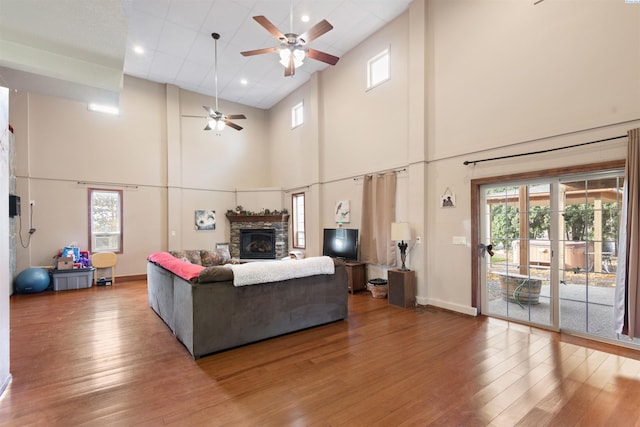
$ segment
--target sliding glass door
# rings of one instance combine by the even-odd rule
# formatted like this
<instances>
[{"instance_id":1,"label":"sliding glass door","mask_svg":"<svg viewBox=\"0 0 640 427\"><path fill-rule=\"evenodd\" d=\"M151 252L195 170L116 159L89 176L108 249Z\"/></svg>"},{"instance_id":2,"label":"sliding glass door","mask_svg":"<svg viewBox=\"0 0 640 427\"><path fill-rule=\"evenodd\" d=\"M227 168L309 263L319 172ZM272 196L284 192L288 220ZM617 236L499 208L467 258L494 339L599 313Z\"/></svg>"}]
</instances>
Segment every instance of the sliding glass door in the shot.
<instances>
[{"instance_id":1,"label":"sliding glass door","mask_svg":"<svg viewBox=\"0 0 640 427\"><path fill-rule=\"evenodd\" d=\"M559 254L558 266L560 281L559 289L560 309L560 328L575 333L617 340L617 336L613 331L613 308L617 261L617 247L623 180L623 172L608 174L593 174L563 178L559 180L559 212L560 244L562 249Z\"/></svg>"},{"instance_id":2,"label":"sliding glass door","mask_svg":"<svg viewBox=\"0 0 640 427\"><path fill-rule=\"evenodd\" d=\"M617 258L617 248L623 179L623 170L549 177L538 180L503 182L481 185L479 203L480 221L479 225L481 294L481 312L487 315L618 343L620 339L613 331L613 307Z\"/></svg>"},{"instance_id":3,"label":"sliding glass door","mask_svg":"<svg viewBox=\"0 0 640 427\"><path fill-rule=\"evenodd\" d=\"M551 255L557 242L553 237L551 216L552 212L551 196L552 184L548 181L508 183L482 187L481 204L484 213L481 222L481 255L486 262L481 263L483 282L482 312L489 315L546 327L555 328L554 319L554 291L551 265L552 259Z\"/></svg>"}]
</instances>

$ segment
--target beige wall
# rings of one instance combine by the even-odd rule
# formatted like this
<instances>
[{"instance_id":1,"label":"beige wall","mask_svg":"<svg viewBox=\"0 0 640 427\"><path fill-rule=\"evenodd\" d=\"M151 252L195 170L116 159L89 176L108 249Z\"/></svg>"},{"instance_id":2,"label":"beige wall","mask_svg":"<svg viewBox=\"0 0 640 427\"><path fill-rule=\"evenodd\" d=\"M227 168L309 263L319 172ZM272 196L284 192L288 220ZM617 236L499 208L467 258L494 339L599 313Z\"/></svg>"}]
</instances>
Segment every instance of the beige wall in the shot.
<instances>
[{"instance_id":1,"label":"beige wall","mask_svg":"<svg viewBox=\"0 0 640 427\"><path fill-rule=\"evenodd\" d=\"M202 105L215 105L213 98L126 76L120 103L120 116L111 116L90 112L84 103L30 93L12 93L10 101L11 122L16 131L17 159L17 191L24 203L22 235L26 243L29 229L28 200L35 200L32 226L37 230L26 249L18 246L17 272L31 266L52 265L56 250L75 241L82 248L88 248L87 203L88 187L123 189L124 198L124 252L118 256L117 276L142 274L146 272L145 258L153 251L183 248L209 248L228 240L228 226L224 213L242 203L272 209L282 209L282 193L279 188L257 192L245 202L236 190L269 186L269 144L266 127L266 113L262 110L221 101L220 108L229 114L242 113L247 116L242 133L229 128L219 137L213 132L204 132L205 120L181 117L185 114L203 114ZM217 230L196 232L194 222L195 209L214 209L217 215Z\"/></svg>"},{"instance_id":2,"label":"beige wall","mask_svg":"<svg viewBox=\"0 0 640 427\"><path fill-rule=\"evenodd\" d=\"M18 245L18 272L27 267L52 265L52 258L61 247L76 241L81 248L88 248L87 203L88 188L93 187L122 189L125 227L124 240L125 255L118 258L118 275L139 274L144 272L144 261L150 250L166 245L166 118L163 87L157 84L127 77L120 101L120 116L110 116L88 111L85 103L22 92L12 93L10 100L10 120L15 129L17 150L17 187L25 206L21 216L23 240L27 243L29 226L28 201L34 200L32 227L36 229L26 249Z\"/></svg>"},{"instance_id":3,"label":"beige wall","mask_svg":"<svg viewBox=\"0 0 640 427\"><path fill-rule=\"evenodd\" d=\"M328 68L270 110L272 144L274 145L274 172L287 190L284 195L289 201L293 192L306 191L306 226L308 231L306 252L308 256L320 255L322 251L322 229L335 227L334 210L337 201L349 199L351 206L351 222L343 224L345 228L360 228L362 195L362 175L389 169L403 170L398 175L398 220L409 220L409 145L409 59L408 54L409 14L405 13L341 58L337 66ZM371 90L366 89L366 69L367 61L386 48L390 49L392 59L391 80ZM297 129L290 130L290 108L301 100L305 104L305 123ZM369 265L369 277L386 277L386 267Z\"/></svg>"},{"instance_id":4,"label":"beige wall","mask_svg":"<svg viewBox=\"0 0 640 427\"><path fill-rule=\"evenodd\" d=\"M470 181L476 178L625 158L626 140L536 155L464 166L463 161L543 150L625 134L627 130L638 126L640 117L640 8L613 0L594 2L545 2L533 7L532 2L451 0L433 0L427 6L427 83L428 105L426 118L428 163L425 188L426 202L426 280L418 291L422 301L471 314L471 247L452 244L452 236L463 236L470 242ZM448 188L458 196L456 209L439 209L438 198Z\"/></svg>"}]
</instances>

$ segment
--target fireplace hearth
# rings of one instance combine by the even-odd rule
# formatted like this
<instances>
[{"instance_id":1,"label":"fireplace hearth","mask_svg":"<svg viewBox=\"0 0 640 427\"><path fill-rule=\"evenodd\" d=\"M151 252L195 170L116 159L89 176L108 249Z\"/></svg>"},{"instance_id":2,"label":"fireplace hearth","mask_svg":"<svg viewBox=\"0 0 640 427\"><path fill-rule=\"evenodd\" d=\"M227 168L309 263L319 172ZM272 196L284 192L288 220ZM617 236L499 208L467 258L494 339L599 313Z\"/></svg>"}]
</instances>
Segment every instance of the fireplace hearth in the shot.
<instances>
[{"instance_id":1,"label":"fireplace hearth","mask_svg":"<svg viewBox=\"0 0 640 427\"><path fill-rule=\"evenodd\" d=\"M276 257L275 229L240 229L240 259L275 259Z\"/></svg>"}]
</instances>

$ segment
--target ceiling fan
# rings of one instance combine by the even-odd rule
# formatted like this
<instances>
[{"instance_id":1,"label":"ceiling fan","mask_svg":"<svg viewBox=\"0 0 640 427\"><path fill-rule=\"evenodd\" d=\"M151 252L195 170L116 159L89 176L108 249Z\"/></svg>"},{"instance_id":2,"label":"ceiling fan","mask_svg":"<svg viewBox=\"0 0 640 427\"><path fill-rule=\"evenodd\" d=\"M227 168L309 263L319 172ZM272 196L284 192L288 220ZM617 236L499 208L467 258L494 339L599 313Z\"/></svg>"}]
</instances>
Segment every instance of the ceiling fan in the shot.
<instances>
[{"instance_id":1,"label":"ceiling fan","mask_svg":"<svg viewBox=\"0 0 640 427\"><path fill-rule=\"evenodd\" d=\"M253 19L280 41L280 48L274 47L241 52L242 56L250 56L267 53L279 53L280 57L280 63L285 67L284 76L293 76L295 73L295 68L301 66L305 57L321 61L334 66L338 62L339 58L330 54L310 48L304 47L307 43L319 37L334 28L329 22L324 19L305 32L299 35L293 33L293 2L292 0L290 12L290 33L283 33L264 16L254 16Z\"/></svg>"},{"instance_id":2,"label":"ceiling fan","mask_svg":"<svg viewBox=\"0 0 640 427\"><path fill-rule=\"evenodd\" d=\"M242 127L232 122L231 120L240 119L246 119L245 115L241 114L233 115L225 115L219 111L218 100L218 80L217 71L218 65L217 42L220 37L219 33L211 33L212 37L215 41L215 110L206 106L202 106L207 112L208 116L202 116L184 115L184 117L190 117L207 118L207 124L203 130L216 130L218 133L228 126L239 131L243 129Z\"/></svg>"}]
</instances>

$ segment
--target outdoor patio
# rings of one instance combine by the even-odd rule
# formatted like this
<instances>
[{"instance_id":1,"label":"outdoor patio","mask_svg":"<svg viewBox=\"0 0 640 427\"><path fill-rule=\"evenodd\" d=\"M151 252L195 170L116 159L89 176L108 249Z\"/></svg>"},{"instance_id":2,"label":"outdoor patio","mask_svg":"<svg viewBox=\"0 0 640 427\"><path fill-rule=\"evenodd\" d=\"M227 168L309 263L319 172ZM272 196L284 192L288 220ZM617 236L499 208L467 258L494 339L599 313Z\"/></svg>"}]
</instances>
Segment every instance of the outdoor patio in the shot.
<instances>
[{"instance_id":1,"label":"outdoor patio","mask_svg":"<svg viewBox=\"0 0 640 427\"><path fill-rule=\"evenodd\" d=\"M613 329L613 306L615 287L588 286L579 284L560 284L560 326L562 330L577 332L585 332L612 339L618 338ZM541 287L539 304L523 304L523 308L515 302L508 302L501 298L492 299L489 303L489 311L494 315L502 316L517 320L529 321L540 325L549 325L551 312L550 301L550 286L546 284Z\"/></svg>"}]
</instances>

